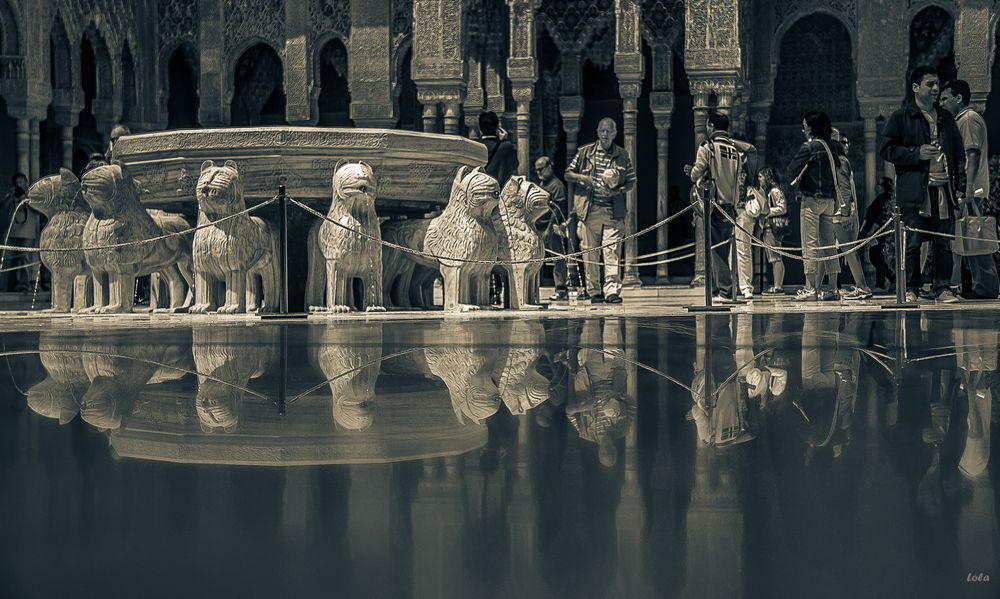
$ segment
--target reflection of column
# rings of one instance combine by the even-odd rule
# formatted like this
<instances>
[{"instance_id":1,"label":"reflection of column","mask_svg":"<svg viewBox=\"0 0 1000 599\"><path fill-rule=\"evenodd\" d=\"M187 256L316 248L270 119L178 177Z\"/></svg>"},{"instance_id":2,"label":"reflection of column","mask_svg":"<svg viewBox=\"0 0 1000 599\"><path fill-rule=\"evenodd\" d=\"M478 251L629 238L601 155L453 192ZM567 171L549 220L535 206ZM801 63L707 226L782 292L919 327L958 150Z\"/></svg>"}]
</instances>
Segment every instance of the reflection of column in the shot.
<instances>
[{"instance_id":1,"label":"reflection of column","mask_svg":"<svg viewBox=\"0 0 1000 599\"><path fill-rule=\"evenodd\" d=\"M34 181L40 177L40 124L38 118L30 119L29 128L30 162L29 167L29 181Z\"/></svg>"},{"instance_id":2,"label":"reflection of column","mask_svg":"<svg viewBox=\"0 0 1000 599\"><path fill-rule=\"evenodd\" d=\"M637 159L637 101L641 88L641 83L619 83L624 106L623 117L625 148L634 166ZM622 282L623 286L641 286L641 281L639 277L635 258L637 254L637 240L633 238L626 242L625 249L625 270ZM631 236L637 229L637 219L636 206L638 186L634 185L626 195L626 232Z\"/></svg>"},{"instance_id":3,"label":"reflection of column","mask_svg":"<svg viewBox=\"0 0 1000 599\"><path fill-rule=\"evenodd\" d=\"M650 96L650 107L654 116L654 120L657 131L657 221L661 221L669 216L668 191L669 186L668 173L668 142L673 104L673 94L669 92L653 92ZM662 226L657 231L657 251L665 251L669 246L668 226ZM668 264L664 263L656 266L656 284L669 284L668 271ZM664 259L666 255L661 255L660 260Z\"/></svg>"},{"instance_id":4,"label":"reflection of column","mask_svg":"<svg viewBox=\"0 0 1000 599\"><path fill-rule=\"evenodd\" d=\"M29 119L25 118L18 118L16 122L17 158L18 172L28 175L30 168L30 148Z\"/></svg>"},{"instance_id":5,"label":"reflection of column","mask_svg":"<svg viewBox=\"0 0 1000 599\"><path fill-rule=\"evenodd\" d=\"M73 133L73 127L69 126L65 126L61 128L62 156L62 166L67 169L72 170L73 166L73 144L74 140Z\"/></svg>"}]
</instances>

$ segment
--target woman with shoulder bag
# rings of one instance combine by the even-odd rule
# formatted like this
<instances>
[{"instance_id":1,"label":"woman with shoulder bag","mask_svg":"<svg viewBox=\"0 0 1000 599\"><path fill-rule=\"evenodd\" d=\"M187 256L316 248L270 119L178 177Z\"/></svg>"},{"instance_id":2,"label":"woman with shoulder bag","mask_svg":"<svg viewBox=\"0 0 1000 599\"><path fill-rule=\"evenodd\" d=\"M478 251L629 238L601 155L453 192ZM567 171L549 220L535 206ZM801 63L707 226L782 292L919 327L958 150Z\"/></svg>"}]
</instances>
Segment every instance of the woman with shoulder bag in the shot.
<instances>
[{"instance_id":1,"label":"woman with shoulder bag","mask_svg":"<svg viewBox=\"0 0 1000 599\"><path fill-rule=\"evenodd\" d=\"M778 184L774 170L769 167L761 170L758 176L756 189L759 196L764 198L760 218L763 240L767 246L765 250L767 260L771 265L773 273L773 283L771 287L764 291L764 295L784 295L783 285L785 273L785 267L782 254L771 248L780 247L790 227L790 219L787 213L787 204L784 192Z\"/></svg>"},{"instance_id":2,"label":"woman with shoulder bag","mask_svg":"<svg viewBox=\"0 0 1000 599\"><path fill-rule=\"evenodd\" d=\"M860 229L855 184L853 175L847 155L849 146L849 141L846 135L840 134L835 129L833 139L841 142L843 153L835 159L838 166L835 182L838 188L838 206L833 216L834 234L838 252L846 250L842 245L856 241ZM855 282L854 287L841 295L842 300L861 300L870 299L873 295L867 283L859 254L862 248L855 243L849 246L852 251L844 256Z\"/></svg>"}]
</instances>

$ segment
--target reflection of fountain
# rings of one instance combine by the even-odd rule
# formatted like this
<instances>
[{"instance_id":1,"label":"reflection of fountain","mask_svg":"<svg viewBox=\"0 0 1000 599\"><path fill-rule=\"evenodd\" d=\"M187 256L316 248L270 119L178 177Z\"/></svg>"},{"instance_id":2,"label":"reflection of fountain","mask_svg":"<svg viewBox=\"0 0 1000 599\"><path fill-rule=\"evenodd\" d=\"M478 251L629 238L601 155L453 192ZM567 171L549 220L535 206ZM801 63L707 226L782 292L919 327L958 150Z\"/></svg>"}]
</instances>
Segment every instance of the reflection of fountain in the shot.
<instances>
[{"instance_id":1,"label":"reflection of fountain","mask_svg":"<svg viewBox=\"0 0 1000 599\"><path fill-rule=\"evenodd\" d=\"M80 351L84 339L75 333L59 331L41 332L38 344L40 362L49 376L27 390L27 404L35 412L42 416L58 420L61 425L71 421L80 410L82 400L90 383Z\"/></svg>"},{"instance_id":2,"label":"reflection of fountain","mask_svg":"<svg viewBox=\"0 0 1000 599\"><path fill-rule=\"evenodd\" d=\"M247 383L250 379L262 377L274 364L274 349L277 344L277 330L272 328L251 329L240 327L220 328L193 328L193 356L199 376L199 385L195 404L202 431L208 433L222 430L228 433L236 430Z\"/></svg>"}]
</instances>

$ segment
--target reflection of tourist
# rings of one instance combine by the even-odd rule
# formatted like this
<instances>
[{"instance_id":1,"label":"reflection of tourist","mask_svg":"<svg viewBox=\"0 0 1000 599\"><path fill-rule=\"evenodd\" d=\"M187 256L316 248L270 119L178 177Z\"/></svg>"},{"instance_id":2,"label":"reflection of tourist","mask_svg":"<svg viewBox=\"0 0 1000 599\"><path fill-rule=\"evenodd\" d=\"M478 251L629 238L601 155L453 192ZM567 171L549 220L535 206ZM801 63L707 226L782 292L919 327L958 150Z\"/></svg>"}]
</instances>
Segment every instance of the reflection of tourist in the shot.
<instances>
[{"instance_id":1,"label":"reflection of tourist","mask_svg":"<svg viewBox=\"0 0 1000 599\"><path fill-rule=\"evenodd\" d=\"M634 407L628 397L624 353L619 320L604 320L602 329L599 320L585 322L581 343L584 347L576 351L575 363L579 366L574 370L566 412L570 422L581 438L597 445L600 463L607 468L617 464L618 454L617 441L625 437L634 416Z\"/></svg>"}]
</instances>

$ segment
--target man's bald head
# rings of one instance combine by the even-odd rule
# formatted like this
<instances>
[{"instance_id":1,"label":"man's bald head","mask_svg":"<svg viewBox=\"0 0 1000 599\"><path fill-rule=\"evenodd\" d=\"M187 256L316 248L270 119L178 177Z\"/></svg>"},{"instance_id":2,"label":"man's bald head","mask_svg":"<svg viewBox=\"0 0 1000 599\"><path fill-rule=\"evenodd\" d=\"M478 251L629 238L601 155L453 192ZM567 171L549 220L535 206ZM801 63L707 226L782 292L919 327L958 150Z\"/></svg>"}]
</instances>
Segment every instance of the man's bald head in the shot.
<instances>
[{"instance_id":1,"label":"man's bald head","mask_svg":"<svg viewBox=\"0 0 1000 599\"><path fill-rule=\"evenodd\" d=\"M617 127L614 119L605 117L607 118L600 119L597 130L597 136L600 143L604 150L608 151L612 146L617 133Z\"/></svg>"}]
</instances>

